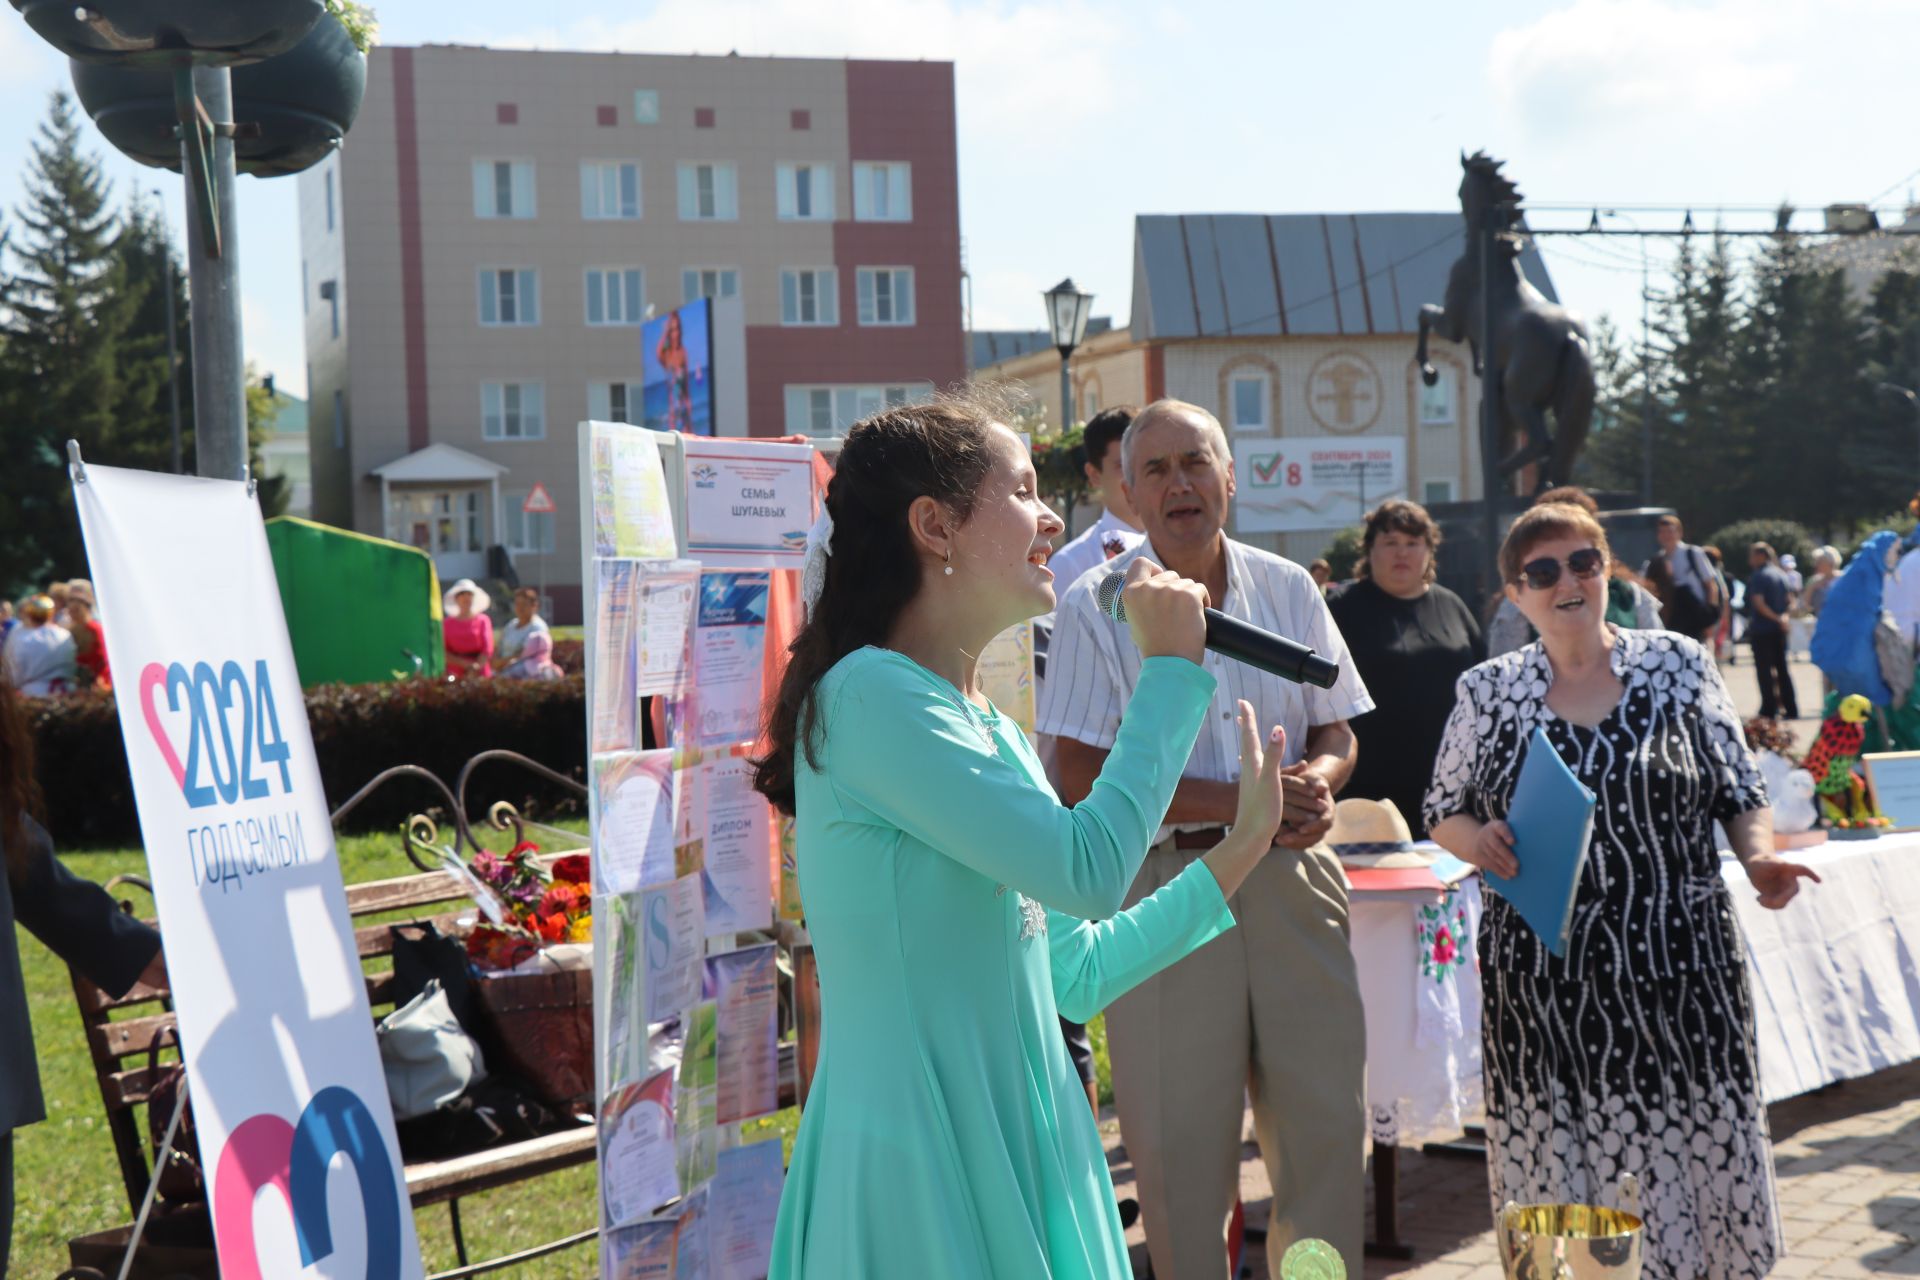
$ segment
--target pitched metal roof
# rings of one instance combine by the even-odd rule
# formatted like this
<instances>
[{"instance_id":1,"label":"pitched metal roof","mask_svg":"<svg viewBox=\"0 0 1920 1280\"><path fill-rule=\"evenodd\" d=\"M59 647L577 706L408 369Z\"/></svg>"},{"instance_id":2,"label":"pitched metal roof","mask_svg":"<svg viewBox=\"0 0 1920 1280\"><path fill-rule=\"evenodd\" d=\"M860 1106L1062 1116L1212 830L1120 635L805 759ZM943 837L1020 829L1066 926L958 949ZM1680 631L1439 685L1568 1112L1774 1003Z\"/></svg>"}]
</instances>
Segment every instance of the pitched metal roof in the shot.
<instances>
[{"instance_id":1,"label":"pitched metal roof","mask_svg":"<svg viewBox=\"0 0 1920 1280\"><path fill-rule=\"evenodd\" d=\"M1137 217L1131 327L1137 340L1252 335L1349 335L1417 333L1419 306L1443 301L1449 270L1466 245L1462 219L1458 213L1274 214L1141 215ZM1519 258L1526 278L1549 299L1558 300L1538 250L1529 241Z\"/></svg>"},{"instance_id":2,"label":"pitched metal roof","mask_svg":"<svg viewBox=\"0 0 1920 1280\"><path fill-rule=\"evenodd\" d=\"M982 368L1001 361L1043 350L1052 350L1054 346L1051 334L1048 330L1015 331L1011 330L977 330L970 333L971 368ZM1094 317L1089 320L1085 336L1090 337L1112 330L1112 317Z\"/></svg>"}]
</instances>

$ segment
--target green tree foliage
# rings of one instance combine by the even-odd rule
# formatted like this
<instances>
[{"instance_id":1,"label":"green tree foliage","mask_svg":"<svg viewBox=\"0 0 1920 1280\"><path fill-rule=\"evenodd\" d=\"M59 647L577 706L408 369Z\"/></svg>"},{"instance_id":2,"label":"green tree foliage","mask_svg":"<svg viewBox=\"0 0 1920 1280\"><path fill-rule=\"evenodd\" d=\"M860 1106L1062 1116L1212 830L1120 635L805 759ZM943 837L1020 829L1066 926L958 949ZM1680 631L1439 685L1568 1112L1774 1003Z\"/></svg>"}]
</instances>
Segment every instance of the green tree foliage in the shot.
<instances>
[{"instance_id":1,"label":"green tree foliage","mask_svg":"<svg viewBox=\"0 0 1920 1280\"><path fill-rule=\"evenodd\" d=\"M1749 556L1752 545L1757 542L1769 543L1777 554L1795 556L1803 574L1811 574L1811 552L1821 544L1808 528L1794 521L1772 518L1737 521L1714 532L1702 542L1719 549L1728 575L1744 581L1751 575Z\"/></svg>"}]
</instances>

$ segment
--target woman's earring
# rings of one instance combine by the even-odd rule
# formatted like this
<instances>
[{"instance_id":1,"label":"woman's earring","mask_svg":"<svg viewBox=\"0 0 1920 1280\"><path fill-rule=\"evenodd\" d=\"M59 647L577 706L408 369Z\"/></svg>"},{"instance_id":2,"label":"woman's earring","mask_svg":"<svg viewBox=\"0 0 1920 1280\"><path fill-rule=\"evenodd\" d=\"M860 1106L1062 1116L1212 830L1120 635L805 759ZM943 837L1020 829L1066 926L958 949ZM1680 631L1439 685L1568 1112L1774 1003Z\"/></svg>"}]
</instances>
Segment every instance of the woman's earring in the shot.
<instances>
[{"instance_id":1,"label":"woman's earring","mask_svg":"<svg viewBox=\"0 0 1920 1280\"><path fill-rule=\"evenodd\" d=\"M946 562L943 573L947 576L951 576L954 572L951 560L951 551L949 548L946 553Z\"/></svg>"}]
</instances>

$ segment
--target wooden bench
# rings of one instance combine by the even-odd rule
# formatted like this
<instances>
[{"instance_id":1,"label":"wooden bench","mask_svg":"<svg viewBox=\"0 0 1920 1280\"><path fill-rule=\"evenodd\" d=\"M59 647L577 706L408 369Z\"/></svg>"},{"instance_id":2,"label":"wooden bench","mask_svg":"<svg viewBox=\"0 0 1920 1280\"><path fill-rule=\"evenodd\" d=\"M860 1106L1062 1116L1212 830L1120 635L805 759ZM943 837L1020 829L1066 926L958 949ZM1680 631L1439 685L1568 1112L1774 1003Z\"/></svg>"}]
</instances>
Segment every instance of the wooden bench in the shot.
<instances>
[{"instance_id":1,"label":"wooden bench","mask_svg":"<svg viewBox=\"0 0 1920 1280\"><path fill-rule=\"evenodd\" d=\"M150 1099L157 1069L148 1066L153 1045L176 1046L176 1022L169 991L142 983L119 999L111 998L74 970L72 980L130 1207L137 1219L150 1178L151 1160L143 1117L135 1112ZM473 1263L469 1260L458 1208L461 1198L592 1161L597 1153L594 1127L584 1123L577 1127L452 1158L405 1165L405 1182L414 1207L447 1203L458 1268L436 1274L431 1280L456 1280L568 1248L596 1237L598 1226L510 1256ZM474 908L458 880L448 872L439 871L346 886L359 958L377 964L364 978L376 1018L392 1007L393 974L382 962L391 957L393 926L431 921L444 930ZM128 1226L70 1241L73 1266L114 1276L131 1232ZM210 1249L205 1250L205 1270L183 1268L178 1249L156 1248L153 1277L217 1276ZM117 877L108 887L131 883L148 887L136 877ZM401 918L372 923L370 918L408 912Z\"/></svg>"}]
</instances>

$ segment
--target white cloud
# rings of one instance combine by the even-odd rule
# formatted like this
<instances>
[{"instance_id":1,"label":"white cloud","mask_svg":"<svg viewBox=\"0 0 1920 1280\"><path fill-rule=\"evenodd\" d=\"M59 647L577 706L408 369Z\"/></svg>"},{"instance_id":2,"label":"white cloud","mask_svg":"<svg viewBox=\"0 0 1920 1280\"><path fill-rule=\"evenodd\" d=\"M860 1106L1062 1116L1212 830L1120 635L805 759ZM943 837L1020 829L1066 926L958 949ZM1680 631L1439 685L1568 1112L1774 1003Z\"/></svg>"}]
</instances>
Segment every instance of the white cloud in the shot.
<instances>
[{"instance_id":1,"label":"white cloud","mask_svg":"<svg viewBox=\"0 0 1920 1280\"><path fill-rule=\"evenodd\" d=\"M1055 148L1061 129L1093 116L1112 102L1114 54L1125 38L1125 27L1089 0L840 0L824 5L817 0L664 0L646 17L617 22L594 18L486 39L493 46L758 55L949 60L955 62L962 129L1009 147Z\"/></svg>"},{"instance_id":2,"label":"white cloud","mask_svg":"<svg viewBox=\"0 0 1920 1280\"><path fill-rule=\"evenodd\" d=\"M1622 126L1664 120L1676 126L1697 127L1701 117L1753 111L1791 90L1797 77L1793 52L1800 30L1810 18L1826 24L1832 16L1782 0L1722 0L1704 5L1672 0L1575 0L1571 5L1495 35L1489 50L1489 72L1496 99L1509 115L1534 133L1618 132Z\"/></svg>"},{"instance_id":3,"label":"white cloud","mask_svg":"<svg viewBox=\"0 0 1920 1280\"><path fill-rule=\"evenodd\" d=\"M304 338L296 303L289 316L283 299L275 292L267 302L259 289L243 290L241 305L242 339L246 362L257 375L274 375L278 390L303 398L307 397Z\"/></svg>"}]
</instances>

